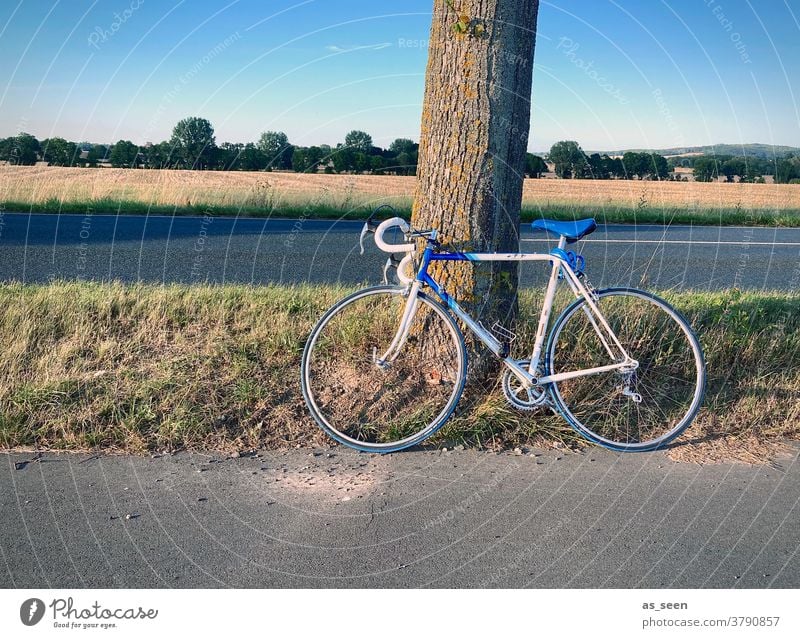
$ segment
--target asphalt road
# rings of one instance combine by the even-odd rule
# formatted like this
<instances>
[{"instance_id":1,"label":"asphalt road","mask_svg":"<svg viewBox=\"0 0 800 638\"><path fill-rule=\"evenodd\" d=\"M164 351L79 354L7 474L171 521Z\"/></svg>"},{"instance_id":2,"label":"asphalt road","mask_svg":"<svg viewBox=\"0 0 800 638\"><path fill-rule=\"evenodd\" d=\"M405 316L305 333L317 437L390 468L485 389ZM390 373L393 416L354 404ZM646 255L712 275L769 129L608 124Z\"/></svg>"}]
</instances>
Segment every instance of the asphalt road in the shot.
<instances>
[{"instance_id":1,"label":"asphalt road","mask_svg":"<svg viewBox=\"0 0 800 638\"><path fill-rule=\"evenodd\" d=\"M335 448L314 451L299 450L232 459L185 453L154 458L107 456L0 454L0 585L19 588L132 587L337 587L740 588L795 588L800 586L800 447L773 467L724 464L703 466L673 463L662 453L625 455L594 448L582 454L554 451L492 454L474 451L416 451L381 457Z\"/></svg>"},{"instance_id":2,"label":"asphalt road","mask_svg":"<svg viewBox=\"0 0 800 638\"><path fill-rule=\"evenodd\" d=\"M371 242L364 257L357 250L361 222L345 222L182 217L35 215L6 212L0 216L0 280L43 282L54 278L162 282L264 283L333 282L351 284L380 282L385 256ZM595 286L626 285L665 289L718 289L734 286L753 289L788 289L800 278L800 229L743 228L739 227L602 226L579 247L588 261L587 273ZM522 251L544 252L555 243L523 226ZM545 281L541 264L525 264L521 274L523 286L538 286Z\"/></svg>"}]
</instances>

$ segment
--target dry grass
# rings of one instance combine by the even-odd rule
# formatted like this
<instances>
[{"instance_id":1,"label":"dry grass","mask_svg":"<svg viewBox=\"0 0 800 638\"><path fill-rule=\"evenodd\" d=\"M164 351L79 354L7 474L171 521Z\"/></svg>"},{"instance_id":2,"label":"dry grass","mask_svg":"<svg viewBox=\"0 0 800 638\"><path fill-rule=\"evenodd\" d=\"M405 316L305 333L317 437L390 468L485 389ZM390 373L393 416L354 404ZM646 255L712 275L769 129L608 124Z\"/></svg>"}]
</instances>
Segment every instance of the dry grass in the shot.
<instances>
[{"instance_id":1,"label":"dry grass","mask_svg":"<svg viewBox=\"0 0 800 638\"><path fill-rule=\"evenodd\" d=\"M415 177L331 175L314 174L63 168L1 166L0 171L0 202L46 210L68 210L91 205L99 209L180 211L207 208L252 214L296 214L305 207L344 214L389 203L404 211L409 210L415 187ZM651 221L656 210L662 218L671 219L670 210L681 220L694 219L707 223L745 223L752 218L753 222L800 223L800 185L659 182L529 179L525 181L523 206L529 216L553 212L562 215L590 213L610 221Z\"/></svg>"},{"instance_id":2,"label":"dry grass","mask_svg":"<svg viewBox=\"0 0 800 638\"><path fill-rule=\"evenodd\" d=\"M181 448L234 450L327 443L306 412L299 390L299 361L305 338L319 315L346 291L340 288L128 286L113 284L54 283L46 286L7 285L0 287L0 447L95 448L133 452ZM668 296L695 324L705 347L709 373L707 402L691 431L683 436L670 454L684 460L730 459L763 460L785 439L800 439L800 296L782 293L676 293ZM526 416L507 407L497 387L471 387L459 414L432 443L457 441L490 448L581 443L561 419L541 412ZM536 297L526 292L520 303L528 324L519 330L530 331L537 316Z\"/></svg>"}]
</instances>

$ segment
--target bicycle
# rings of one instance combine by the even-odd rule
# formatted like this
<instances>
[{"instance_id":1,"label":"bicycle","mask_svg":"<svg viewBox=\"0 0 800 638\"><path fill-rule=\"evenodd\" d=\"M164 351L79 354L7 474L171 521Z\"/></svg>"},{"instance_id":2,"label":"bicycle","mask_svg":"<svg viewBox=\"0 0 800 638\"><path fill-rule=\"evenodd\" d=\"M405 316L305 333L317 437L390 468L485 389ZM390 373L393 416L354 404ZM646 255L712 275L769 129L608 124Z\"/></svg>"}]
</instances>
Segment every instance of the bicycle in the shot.
<instances>
[{"instance_id":1,"label":"bicycle","mask_svg":"<svg viewBox=\"0 0 800 638\"><path fill-rule=\"evenodd\" d=\"M384 284L390 269L395 271L400 285L381 285L360 290L339 301L322 316L309 336L301 361L302 394L316 423L335 440L356 450L387 453L417 445L441 428L454 411L463 392L467 376L467 348L458 321L503 362L502 389L506 402L524 412L549 407L587 440L616 451L650 451L662 447L680 435L696 417L705 393L705 363L700 343L685 318L662 299L648 292L629 288L593 289L585 274L585 258L566 248L591 234L598 226L592 218L569 223L543 219L533 222L533 228L558 237L558 246L547 253L465 253L443 251L436 229L417 231L401 218L395 216L379 224L370 217L361 233L361 253L365 236L373 232L376 246L391 255L384 270ZM496 260L550 262L551 268L531 355L520 361L509 356L514 334L497 323L490 331L468 314L428 272L430 264L438 261L483 262ZM557 287L565 281L576 298L549 327ZM398 228L403 232L406 244L390 244L383 239L386 231ZM424 246L419 260L417 242Z\"/></svg>"}]
</instances>

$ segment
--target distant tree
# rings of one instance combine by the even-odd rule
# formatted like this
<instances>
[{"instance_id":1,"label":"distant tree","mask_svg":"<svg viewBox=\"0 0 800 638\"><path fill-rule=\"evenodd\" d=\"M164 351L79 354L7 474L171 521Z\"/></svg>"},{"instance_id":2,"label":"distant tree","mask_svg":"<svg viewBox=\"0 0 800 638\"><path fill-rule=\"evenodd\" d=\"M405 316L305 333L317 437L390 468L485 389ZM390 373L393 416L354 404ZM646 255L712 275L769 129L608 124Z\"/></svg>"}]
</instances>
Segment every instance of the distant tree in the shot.
<instances>
[{"instance_id":1,"label":"distant tree","mask_svg":"<svg viewBox=\"0 0 800 638\"><path fill-rule=\"evenodd\" d=\"M311 165L308 155L308 149L295 146L292 157L292 170L299 173L309 172Z\"/></svg>"},{"instance_id":2,"label":"distant tree","mask_svg":"<svg viewBox=\"0 0 800 638\"><path fill-rule=\"evenodd\" d=\"M373 147L373 141L371 136L365 132L357 130L353 130L348 133L345 138L345 145L355 151L369 155Z\"/></svg>"},{"instance_id":3,"label":"distant tree","mask_svg":"<svg viewBox=\"0 0 800 638\"><path fill-rule=\"evenodd\" d=\"M540 178L542 174L547 172L548 168L546 163L540 156L529 153L526 154L526 164L525 175L534 178Z\"/></svg>"},{"instance_id":4,"label":"distant tree","mask_svg":"<svg viewBox=\"0 0 800 638\"><path fill-rule=\"evenodd\" d=\"M733 182L735 177L740 177L740 179L745 179L747 175L747 164L745 158L733 157L723 162L720 169L722 174L725 176L727 182Z\"/></svg>"},{"instance_id":5,"label":"distant tree","mask_svg":"<svg viewBox=\"0 0 800 638\"><path fill-rule=\"evenodd\" d=\"M169 141L165 141L148 146L142 149L143 157L145 166L150 169L160 169L173 168L181 162L176 156L173 146Z\"/></svg>"},{"instance_id":6,"label":"distant tree","mask_svg":"<svg viewBox=\"0 0 800 638\"><path fill-rule=\"evenodd\" d=\"M550 148L549 158L555 165L555 171L558 176L562 178L576 177L578 178L583 177L585 167L587 162L586 157L578 143L574 141L559 141Z\"/></svg>"},{"instance_id":7,"label":"distant tree","mask_svg":"<svg viewBox=\"0 0 800 638\"><path fill-rule=\"evenodd\" d=\"M363 152L355 152L353 156L353 164L352 162L353 170L357 173L363 173L367 171L370 167L370 159L369 155Z\"/></svg>"},{"instance_id":8,"label":"distant tree","mask_svg":"<svg viewBox=\"0 0 800 638\"><path fill-rule=\"evenodd\" d=\"M241 154L244 148L244 144L238 143L222 142L216 149L214 157L214 168L218 170L228 171L233 170L238 170L241 168L240 163Z\"/></svg>"},{"instance_id":9,"label":"distant tree","mask_svg":"<svg viewBox=\"0 0 800 638\"><path fill-rule=\"evenodd\" d=\"M216 149L213 125L207 119L196 117L190 117L182 120L174 127L170 141L173 148L173 156L183 167L193 169L205 169L212 165Z\"/></svg>"},{"instance_id":10,"label":"distant tree","mask_svg":"<svg viewBox=\"0 0 800 638\"><path fill-rule=\"evenodd\" d=\"M374 174L380 174L385 166L386 164L384 159L381 155L373 154L368 157L368 167L370 171Z\"/></svg>"},{"instance_id":11,"label":"distant tree","mask_svg":"<svg viewBox=\"0 0 800 638\"><path fill-rule=\"evenodd\" d=\"M79 152L76 144L59 137L55 137L44 141L42 144L42 154L43 160L48 162L51 166L74 166L79 158Z\"/></svg>"},{"instance_id":12,"label":"distant tree","mask_svg":"<svg viewBox=\"0 0 800 638\"><path fill-rule=\"evenodd\" d=\"M591 179L606 180L610 178L609 166L604 157L597 153L594 153L588 157L588 175Z\"/></svg>"},{"instance_id":13,"label":"distant tree","mask_svg":"<svg viewBox=\"0 0 800 638\"><path fill-rule=\"evenodd\" d=\"M662 180L668 179L670 172L670 168L666 158L660 154L652 153L645 154L646 160L645 160L648 167L648 174L651 179Z\"/></svg>"},{"instance_id":14,"label":"distant tree","mask_svg":"<svg viewBox=\"0 0 800 638\"><path fill-rule=\"evenodd\" d=\"M240 165L242 170L249 171L263 171L267 166L267 157L254 143L250 142L251 143L246 143L240 153Z\"/></svg>"},{"instance_id":15,"label":"distant tree","mask_svg":"<svg viewBox=\"0 0 800 638\"><path fill-rule=\"evenodd\" d=\"M294 148L290 143L287 135L283 132L271 131L267 131L262 133L257 143L257 147L265 156L267 170L278 169L289 169L292 165L292 157Z\"/></svg>"},{"instance_id":16,"label":"distant tree","mask_svg":"<svg viewBox=\"0 0 800 638\"><path fill-rule=\"evenodd\" d=\"M412 140L404 138L398 138L391 143L389 150L393 155L398 156L403 153L410 155L418 151L419 145Z\"/></svg>"},{"instance_id":17,"label":"distant tree","mask_svg":"<svg viewBox=\"0 0 800 638\"><path fill-rule=\"evenodd\" d=\"M351 148L340 144L332 154L333 169L338 173L348 172L356 170L356 152Z\"/></svg>"},{"instance_id":18,"label":"distant tree","mask_svg":"<svg viewBox=\"0 0 800 638\"><path fill-rule=\"evenodd\" d=\"M623 179L627 178L627 175L624 164L622 159L618 157L612 158L606 155L607 170L612 178Z\"/></svg>"},{"instance_id":19,"label":"distant tree","mask_svg":"<svg viewBox=\"0 0 800 638\"><path fill-rule=\"evenodd\" d=\"M386 170L401 175L416 175L419 152L419 145L412 140L404 138L399 138L394 140L385 154L386 158L385 166Z\"/></svg>"},{"instance_id":20,"label":"distant tree","mask_svg":"<svg viewBox=\"0 0 800 638\"><path fill-rule=\"evenodd\" d=\"M641 153L628 151L622 156L622 163L624 167L625 175L627 179L635 179L633 178L643 179L648 173L649 166L645 155Z\"/></svg>"},{"instance_id":21,"label":"distant tree","mask_svg":"<svg viewBox=\"0 0 800 638\"><path fill-rule=\"evenodd\" d=\"M41 151L41 146L38 140L34 136L24 132L22 132L12 138L8 138L8 147L5 158L10 164L19 165L34 165L38 160L39 154Z\"/></svg>"},{"instance_id":22,"label":"distant tree","mask_svg":"<svg viewBox=\"0 0 800 638\"><path fill-rule=\"evenodd\" d=\"M309 173L308 172L314 173L318 171L319 165L324 160L325 154L321 148L317 146L307 147L308 148L299 147L295 147L292 158L292 169L297 172Z\"/></svg>"},{"instance_id":23,"label":"distant tree","mask_svg":"<svg viewBox=\"0 0 800 638\"><path fill-rule=\"evenodd\" d=\"M136 168L138 164L139 147L131 141L124 140L120 140L111 148L110 159L111 163L114 168Z\"/></svg>"},{"instance_id":24,"label":"distant tree","mask_svg":"<svg viewBox=\"0 0 800 638\"><path fill-rule=\"evenodd\" d=\"M800 159L796 158L789 154L786 159L779 160L777 163L775 177L775 182L781 184L789 184L795 179L800 179Z\"/></svg>"},{"instance_id":25,"label":"distant tree","mask_svg":"<svg viewBox=\"0 0 800 638\"><path fill-rule=\"evenodd\" d=\"M695 181L705 182L709 182L715 179L719 176L719 163L714 157L706 156L696 157L693 163Z\"/></svg>"},{"instance_id":26,"label":"distant tree","mask_svg":"<svg viewBox=\"0 0 800 638\"><path fill-rule=\"evenodd\" d=\"M86 166L91 167L96 167L103 160L108 158L109 149L107 146L100 144L93 144L89 146L86 159L84 161Z\"/></svg>"}]
</instances>

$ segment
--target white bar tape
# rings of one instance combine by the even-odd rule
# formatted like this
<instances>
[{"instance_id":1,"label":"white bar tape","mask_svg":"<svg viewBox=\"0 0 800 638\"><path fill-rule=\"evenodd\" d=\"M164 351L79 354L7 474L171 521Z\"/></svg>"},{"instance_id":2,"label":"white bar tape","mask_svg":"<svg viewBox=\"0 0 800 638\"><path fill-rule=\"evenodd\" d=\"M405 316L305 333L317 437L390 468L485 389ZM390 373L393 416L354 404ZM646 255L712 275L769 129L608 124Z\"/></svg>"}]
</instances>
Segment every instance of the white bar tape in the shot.
<instances>
[{"instance_id":1,"label":"white bar tape","mask_svg":"<svg viewBox=\"0 0 800 638\"><path fill-rule=\"evenodd\" d=\"M401 228L402 232L408 232L410 228L409 224L402 218L396 217L387 220L381 223L376 230L375 235L375 242L379 249L385 252L390 253L411 252L415 250L417 246L413 243L403 244L389 244L383 241L383 236L386 231L396 226Z\"/></svg>"}]
</instances>

